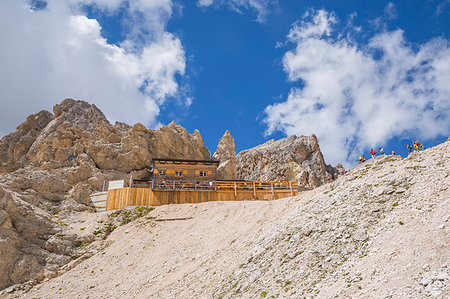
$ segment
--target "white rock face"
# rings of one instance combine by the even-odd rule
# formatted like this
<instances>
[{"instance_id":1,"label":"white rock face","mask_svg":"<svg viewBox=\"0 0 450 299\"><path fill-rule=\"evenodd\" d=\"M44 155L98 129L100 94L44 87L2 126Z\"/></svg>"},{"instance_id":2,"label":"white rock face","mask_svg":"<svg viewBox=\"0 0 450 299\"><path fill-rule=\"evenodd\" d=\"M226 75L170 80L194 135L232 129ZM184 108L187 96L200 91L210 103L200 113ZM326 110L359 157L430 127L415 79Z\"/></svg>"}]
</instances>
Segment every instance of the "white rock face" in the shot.
<instances>
[{"instance_id":1,"label":"white rock face","mask_svg":"<svg viewBox=\"0 0 450 299\"><path fill-rule=\"evenodd\" d=\"M235 180L237 177L237 161L236 156L234 139L231 135L228 129L220 140L216 151L213 156L213 159L220 161L217 171L218 175L218 179L227 180Z\"/></svg>"},{"instance_id":2,"label":"white rock face","mask_svg":"<svg viewBox=\"0 0 450 299\"><path fill-rule=\"evenodd\" d=\"M310 188L314 188L327 182L331 179L337 177L337 170L331 167L326 165L315 134L310 136L293 136L275 141L271 140L259 146L240 152L237 156L237 175L240 179L260 181L297 181L299 185Z\"/></svg>"}]
</instances>

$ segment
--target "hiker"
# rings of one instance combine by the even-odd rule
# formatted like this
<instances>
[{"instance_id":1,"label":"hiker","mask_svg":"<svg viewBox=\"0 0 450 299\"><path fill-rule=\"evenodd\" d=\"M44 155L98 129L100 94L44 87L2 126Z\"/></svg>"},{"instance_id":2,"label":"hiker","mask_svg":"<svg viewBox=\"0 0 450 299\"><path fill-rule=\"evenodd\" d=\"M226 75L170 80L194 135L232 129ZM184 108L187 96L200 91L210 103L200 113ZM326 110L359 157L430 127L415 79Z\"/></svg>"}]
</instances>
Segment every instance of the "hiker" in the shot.
<instances>
[{"instance_id":1,"label":"hiker","mask_svg":"<svg viewBox=\"0 0 450 299\"><path fill-rule=\"evenodd\" d=\"M364 155L360 155L362 156L359 156L359 160L360 164L365 162L365 159Z\"/></svg>"},{"instance_id":2,"label":"hiker","mask_svg":"<svg viewBox=\"0 0 450 299\"><path fill-rule=\"evenodd\" d=\"M411 153L413 148L412 145L408 144L405 144L406 148L407 146L408 151L408 155Z\"/></svg>"},{"instance_id":3,"label":"hiker","mask_svg":"<svg viewBox=\"0 0 450 299\"><path fill-rule=\"evenodd\" d=\"M416 142L414 142L413 145L415 150L418 151L419 151L418 141Z\"/></svg>"},{"instance_id":4,"label":"hiker","mask_svg":"<svg viewBox=\"0 0 450 299\"><path fill-rule=\"evenodd\" d=\"M381 155L384 155L385 154L383 148L379 147L379 151Z\"/></svg>"},{"instance_id":5,"label":"hiker","mask_svg":"<svg viewBox=\"0 0 450 299\"><path fill-rule=\"evenodd\" d=\"M423 150L426 148L417 140L415 144L417 144L418 151L419 150Z\"/></svg>"},{"instance_id":6,"label":"hiker","mask_svg":"<svg viewBox=\"0 0 450 299\"><path fill-rule=\"evenodd\" d=\"M376 156L376 151L373 149L371 149L370 153L372 156L372 158L375 158Z\"/></svg>"},{"instance_id":7,"label":"hiker","mask_svg":"<svg viewBox=\"0 0 450 299\"><path fill-rule=\"evenodd\" d=\"M395 156L395 151L392 151L392 156Z\"/></svg>"}]
</instances>

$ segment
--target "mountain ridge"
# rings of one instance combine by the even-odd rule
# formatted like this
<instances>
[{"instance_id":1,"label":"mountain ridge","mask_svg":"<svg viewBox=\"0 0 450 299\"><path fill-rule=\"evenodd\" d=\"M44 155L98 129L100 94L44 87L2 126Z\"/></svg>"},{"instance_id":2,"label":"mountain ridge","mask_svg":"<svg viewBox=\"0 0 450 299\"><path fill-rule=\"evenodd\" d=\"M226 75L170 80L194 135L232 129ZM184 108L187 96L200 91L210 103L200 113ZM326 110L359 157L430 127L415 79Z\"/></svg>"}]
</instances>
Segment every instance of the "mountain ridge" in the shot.
<instances>
[{"instance_id":1,"label":"mountain ridge","mask_svg":"<svg viewBox=\"0 0 450 299\"><path fill-rule=\"evenodd\" d=\"M40 281L58 274L59 269L70 261L88 253L85 248L78 245L92 242L93 237L66 230L66 220L83 211L92 211L90 204L90 194L103 190L107 181L124 179L127 183L130 178L148 180L151 175L150 169L152 158L170 158L208 160L212 157L198 129L191 134L185 128L173 122L156 130L149 129L139 123L132 126L118 122L111 124L99 108L82 100L66 99L53 107L53 114L44 110L30 116L12 133L0 139L0 238L0 252L7 252L7 257L0 262L0 288L30 280ZM238 178L234 141L229 131L220 142L215 156L222 161L218 171L222 179ZM327 181L329 175L322 162L319 169L316 186ZM292 179L282 175L277 175L270 178L274 180ZM304 146L299 142L297 148Z\"/></svg>"},{"instance_id":2,"label":"mountain ridge","mask_svg":"<svg viewBox=\"0 0 450 299\"><path fill-rule=\"evenodd\" d=\"M214 202L156 207L145 216L117 228L103 240L98 240L87 245L94 253L86 260L82 260L65 270L60 270L59 275L35 286L18 286L3 293L7 298L30 297L50 297L55 298L82 297L186 298L190 297L233 298L277 297L358 298L447 298L450 293L450 253L449 248L450 216L450 140L433 148L413 153L407 158L396 156L381 156L359 165L333 182L290 198L272 201ZM101 224L112 220L107 214L84 214L68 223L70 231L92 235Z\"/></svg>"}]
</instances>

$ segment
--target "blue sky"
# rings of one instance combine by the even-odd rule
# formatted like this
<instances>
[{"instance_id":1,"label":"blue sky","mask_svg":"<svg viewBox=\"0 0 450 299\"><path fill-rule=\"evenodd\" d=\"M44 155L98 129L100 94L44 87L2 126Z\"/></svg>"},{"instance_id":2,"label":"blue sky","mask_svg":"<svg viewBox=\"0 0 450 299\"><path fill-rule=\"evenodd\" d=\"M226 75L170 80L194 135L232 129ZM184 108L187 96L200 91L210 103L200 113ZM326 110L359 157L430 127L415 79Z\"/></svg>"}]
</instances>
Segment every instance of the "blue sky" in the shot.
<instances>
[{"instance_id":1,"label":"blue sky","mask_svg":"<svg viewBox=\"0 0 450 299\"><path fill-rule=\"evenodd\" d=\"M139 1L105 0L30 1L4 0L0 5L0 37L4 41L0 50L1 99L4 103L0 122L1 136L11 132L27 115L52 106L67 97L85 100L98 106L111 121L140 122L152 129L175 120L190 132L199 129L212 155L220 137L228 128L235 139L237 152L260 144L269 139L277 139L290 135L317 135L327 163L335 164L342 161L346 167L356 164L358 154L367 153L373 147L383 146L386 152L393 150L405 156L404 143L419 139L429 146L441 143L450 133L450 51L449 47L450 15L450 1L337 1L209 0L192 1L158 0Z\"/></svg>"}]
</instances>

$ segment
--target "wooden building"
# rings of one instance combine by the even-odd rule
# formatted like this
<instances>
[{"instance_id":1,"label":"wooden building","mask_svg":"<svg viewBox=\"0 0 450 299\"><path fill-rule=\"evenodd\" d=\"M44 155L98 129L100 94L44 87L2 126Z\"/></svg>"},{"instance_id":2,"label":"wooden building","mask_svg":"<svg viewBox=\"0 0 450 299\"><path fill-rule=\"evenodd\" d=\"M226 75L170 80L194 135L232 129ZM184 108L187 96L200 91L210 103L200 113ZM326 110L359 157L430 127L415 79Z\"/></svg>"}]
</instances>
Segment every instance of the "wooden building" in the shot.
<instances>
[{"instance_id":1,"label":"wooden building","mask_svg":"<svg viewBox=\"0 0 450 299\"><path fill-rule=\"evenodd\" d=\"M131 179L130 187L108 189L106 199L104 194L98 199L93 195L92 200L96 209L104 208L108 211L135 205L148 205L155 206L167 204L196 203L215 201L265 200L272 200L298 195L298 182L261 182L239 181L217 181L217 168L220 161L212 160L196 160L166 159L154 158L153 163L153 175L149 181Z\"/></svg>"},{"instance_id":2,"label":"wooden building","mask_svg":"<svg viewBox=\"0 0 450 299\"><path fill-rule=\"evenodd\" d=\"M174 180L193 181L208 182L217 180L217 168L220 162L216 160L196 160L174 159L153 158L153 180Z\"/></svg>"},{"instance_id":3,"label":"wooden building","mask_svg":"<svg viewBox=\"0 0 450 299\"><path fill-rule=\"evenodd\" d=\"M298 195L298 186L296 182L260 182L238 181L216 181L214 186L204 185L195 185L188 187L170 183L166 186L140 187L128 188L130 187L108 190L107 199L101 203L96 204L100 206L105 206L107 211L124 208L128 206L144 205L155 206L170 204L197 203L216 201L232 201L255 200L262 200L267 201Z\"/></svg>"}]
</instances>

